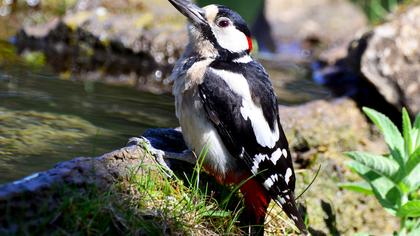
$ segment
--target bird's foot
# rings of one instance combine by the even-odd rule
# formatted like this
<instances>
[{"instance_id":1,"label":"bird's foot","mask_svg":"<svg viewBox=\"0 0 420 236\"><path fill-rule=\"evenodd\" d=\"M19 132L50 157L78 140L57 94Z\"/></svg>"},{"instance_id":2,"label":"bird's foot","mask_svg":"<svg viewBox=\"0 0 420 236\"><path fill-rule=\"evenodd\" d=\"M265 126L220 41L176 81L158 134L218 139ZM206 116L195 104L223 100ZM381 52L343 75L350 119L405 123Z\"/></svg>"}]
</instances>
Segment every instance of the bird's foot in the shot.
<instances>
[{"instance_id":1,"label":"bird's foot","mask_svg":"<svg viewBox=\"0 0 420 236\"><path fill-rule=\"evenodd\" d=\"M147 138L143 137L132 137L131 139L130 137L128 144L135 144L140 146L146 150L146 152L152 155L157 163L164 167L165 171L165 173L169 178L173 174L171 169L167 162L166 163L165 159L169 159L181 161L189 163L195 166L197 158L193 151L188 150L184 150L184 151L180 153L174 152L168 152L155 148Z\"/></svg>"}]
</instances>

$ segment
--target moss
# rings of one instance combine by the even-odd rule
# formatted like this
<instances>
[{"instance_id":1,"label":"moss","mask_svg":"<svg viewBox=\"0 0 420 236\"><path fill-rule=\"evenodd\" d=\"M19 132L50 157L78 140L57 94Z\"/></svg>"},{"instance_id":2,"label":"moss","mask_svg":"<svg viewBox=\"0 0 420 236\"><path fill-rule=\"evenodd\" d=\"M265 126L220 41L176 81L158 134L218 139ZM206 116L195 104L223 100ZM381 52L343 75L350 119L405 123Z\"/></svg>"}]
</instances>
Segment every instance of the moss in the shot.
<instances>
[{"instance_id":1,"label":"moss","mask_svg":"<svg viewBox=\"0 0 420 236\"><path fill-rule=\"evenodd\" d=\"M91 13L87 11L79 11L74 14L65 17L65 21L67 25L71 30L76 31L76 29L86 21L91 15Z\"/></svg>"},{"instance_id":2,"label":"moss","mask_svg":"<svg viewBox=\"0 0 420 236\"><path fill-rule=\"evenodd\" d=\"M41 112L29 111L17 111L9 110L0 107L0 123L4 125L0 125L0 140L1 152L4 156L18 153L21 155L34 155L46 153L57 153L63 149L63 145L74 145L82 143L87 138L96 135L98 129L88 122L77 117L72 116ZM106 135L108 131L101 131Z\"/></svg>"},{"instance_id":3,"label":"moss","mask_svg":"<svg viewBox=\"0 0 420 236\"><path fill-rule=\"evenodd\" d=\"M144 14L138 17L134 22L134 26L137 28L141 28L145 27L146 28L150 27L156 23L154 22L155 16L151 13L144 13Z\"/></svg>"},{"instance_id":4,"label":"moss","mask_svg":"<svg viewBox=\"0 0 420 236\"><path fill-rule=\"evenodd\" d=\"M27 51L29 52L26 52L21 55L25 62L29 65L37 67L41 67L41 66L45 65L46 59L46 57L44 53L35 51L31 52Z\"/></svg>"},{"instance_id":5,"label":"moss","mask_svg":"<svg viewBox=\"0 0 420 236\"><path fill-rule=\"evenodd\" d=\"M10 64L17 63L17 62L19 59L16 53L16 49L10 44L0 39L0 66L6 64Z\"/></svg>"}]
</instances>

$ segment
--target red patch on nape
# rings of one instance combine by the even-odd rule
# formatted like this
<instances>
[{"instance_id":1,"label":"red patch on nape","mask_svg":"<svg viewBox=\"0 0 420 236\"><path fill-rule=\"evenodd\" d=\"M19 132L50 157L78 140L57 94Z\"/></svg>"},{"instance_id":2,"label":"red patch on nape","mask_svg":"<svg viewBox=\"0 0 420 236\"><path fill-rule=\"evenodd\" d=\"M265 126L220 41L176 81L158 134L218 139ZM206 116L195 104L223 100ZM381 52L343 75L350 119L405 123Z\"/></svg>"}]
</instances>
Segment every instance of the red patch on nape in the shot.
<instances>
[{"instance_id":1,"label":"red patch on nape","mask_svg":"<svg viewBox=\"0 0 420 236\"><path fill-rule=\"evenodd\" d=\"M250 53L251 52L253 48L252 39L251 37L247 37L248 47L248 53Z\"/></svg>"}]
</instances>

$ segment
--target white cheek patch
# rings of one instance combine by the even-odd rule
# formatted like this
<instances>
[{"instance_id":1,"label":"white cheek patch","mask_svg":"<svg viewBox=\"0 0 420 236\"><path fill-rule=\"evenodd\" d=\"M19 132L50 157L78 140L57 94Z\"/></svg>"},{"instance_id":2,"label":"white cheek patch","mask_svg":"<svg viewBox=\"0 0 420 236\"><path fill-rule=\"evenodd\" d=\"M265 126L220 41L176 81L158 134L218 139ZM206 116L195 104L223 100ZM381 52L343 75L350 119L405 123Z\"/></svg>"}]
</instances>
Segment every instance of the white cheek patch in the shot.
<instances>
[{"instance_id":1,"label":"white cheek patch","mask_svg":"<svg viewBox=\"0 0 420 236\"><path fill-rule=\"evenodd\" d=\"M237 53L245 51L249 49L248 40L245 34L240 31L233 26L229 26L224 28L220 28L216 25L212 25L212 30L217 41L221 47L235 53Z\"/></svg>"},{"instance_id":2,"label":"white cheek patch","mask_svg":"<svg viewBox=\"0 0 420 236\"><path fill-rule=\"evenodd\" d=\"M242 98L242 106L240 109L242 117L246 120L250 120L256 139L257 143L263 147L274 148L275 144L279 139L279 128L277 122L275 122L275 126L273 132L263 114L261 107L257 106L253 101L251 95L249 86L246 80L243 75L231 72L224 70L212 69L212 72L216 74L226 82L228 86L231 90Z\"/></svg>"}]
</instances>

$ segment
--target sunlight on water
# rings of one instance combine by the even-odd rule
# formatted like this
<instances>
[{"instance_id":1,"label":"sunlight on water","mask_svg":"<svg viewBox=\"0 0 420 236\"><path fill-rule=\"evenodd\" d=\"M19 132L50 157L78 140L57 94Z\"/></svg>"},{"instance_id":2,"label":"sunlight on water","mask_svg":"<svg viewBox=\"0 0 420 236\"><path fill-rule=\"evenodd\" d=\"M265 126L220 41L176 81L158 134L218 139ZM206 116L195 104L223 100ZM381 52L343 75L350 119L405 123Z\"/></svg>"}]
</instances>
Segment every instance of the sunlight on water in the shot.
<instances>
[{"instance_id":1,"label":"sunlight on water","mask_svg":"<svg viewBox=\"0 0 420 236\"><path fill-rule=\"evenodd\" d=\"M153 95L139 92L133 89L125 87L109 86L103 84L90 82L76 82L65 80L59 80L56 74L43 67L34 67L23 63L17 58L12 59L9 54L8 60L0 60L0 183L15 180L34 172L48 169L54 166L57 162L71 159L77 156L95 156L124 146L130 137L142 134L148 127L176 127L178 123L174 115L173 100L170 95Z\"/></svg>"}]
</instances>

